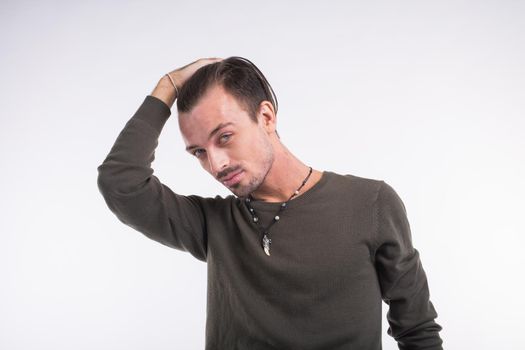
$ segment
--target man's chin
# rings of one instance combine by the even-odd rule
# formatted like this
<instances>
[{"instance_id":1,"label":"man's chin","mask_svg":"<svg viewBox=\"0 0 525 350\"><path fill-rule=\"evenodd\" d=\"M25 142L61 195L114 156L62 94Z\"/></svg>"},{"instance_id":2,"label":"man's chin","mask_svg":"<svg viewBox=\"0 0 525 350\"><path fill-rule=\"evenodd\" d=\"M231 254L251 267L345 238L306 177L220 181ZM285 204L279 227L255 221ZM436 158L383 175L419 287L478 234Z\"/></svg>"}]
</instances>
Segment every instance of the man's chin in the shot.
<instances>
[{"instance_id":1,"label":"man's chin","mask_svg":"<svg viewBox=\"0 0 525 350\"><path fill-rule=\"evenodd\" d=\"M247 197L251 192L248 187L244 186L243 186L239 183L230 187L227 187L235 196L240 197Z\"/></svg>"},{"instance_id":2,"label":"man's chin","mask_svg":"<svg viewBox=\"0 0 525 350\"><path fill-rule=\"evenodd\" d=\"M249 192L247 193L240 188L241 187L237 185L234 187L228 188L235 196L240 197L246 197L249 193Z\"/></svg>"}]
</instances>

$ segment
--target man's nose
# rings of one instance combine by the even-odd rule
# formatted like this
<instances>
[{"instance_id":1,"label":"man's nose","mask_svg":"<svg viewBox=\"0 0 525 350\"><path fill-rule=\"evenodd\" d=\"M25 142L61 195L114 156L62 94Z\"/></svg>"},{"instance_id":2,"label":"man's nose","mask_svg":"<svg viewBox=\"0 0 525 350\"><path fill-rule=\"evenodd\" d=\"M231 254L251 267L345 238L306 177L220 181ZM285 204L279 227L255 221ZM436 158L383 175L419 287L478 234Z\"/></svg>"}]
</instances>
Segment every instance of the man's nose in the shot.
<instances>
[{"instance_id":1,"label":"man's nose","mask_svg":"<svg viewBox=\"0 0 525 350\"><path fill-rule=\"evenodd\" d=\"M208 153L208 158L210 170L210 171L216 179L218 175L222 170L223 170L228 167L229 164L228 159L225 152L220 150L210 150Z\"/></svg>"}]
</instances>

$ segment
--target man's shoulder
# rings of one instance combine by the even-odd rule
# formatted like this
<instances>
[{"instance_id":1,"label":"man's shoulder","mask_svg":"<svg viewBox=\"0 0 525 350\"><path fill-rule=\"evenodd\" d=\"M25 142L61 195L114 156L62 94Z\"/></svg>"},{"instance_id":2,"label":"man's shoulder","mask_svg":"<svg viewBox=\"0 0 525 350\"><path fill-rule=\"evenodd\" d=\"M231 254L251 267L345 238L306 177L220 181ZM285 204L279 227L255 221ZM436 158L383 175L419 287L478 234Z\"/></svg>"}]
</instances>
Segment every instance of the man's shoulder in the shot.
<instances>
[{"instance_id":1,"label":"man's shoulder","mask_svg":"<svg viewBox=\"0 0 525 350\"><path fill-rule=\"evenodd\" d=\"M340 173L332 171L326 171L333 180L333 185L340 188L341 190L345 189L350 191L363 193L364 194L373 195L377 193L381 187L384 181L380 179L369 177L360 176L352 173Z\"/></svg>"},{"instance_id":2,"label":"man's shoulder","mask_svg":"<svg viewBox=\"0 0 525 350\"><path fill-rule=\"evenodd\" d=\"M340 174L332 172L335 186L340 191L360 201L364 201L372 203L379 201L386 203L399 205L402 201L398 193L390 183L381 179L359 176L352 174Z\"/></svg>"}]
</instances>

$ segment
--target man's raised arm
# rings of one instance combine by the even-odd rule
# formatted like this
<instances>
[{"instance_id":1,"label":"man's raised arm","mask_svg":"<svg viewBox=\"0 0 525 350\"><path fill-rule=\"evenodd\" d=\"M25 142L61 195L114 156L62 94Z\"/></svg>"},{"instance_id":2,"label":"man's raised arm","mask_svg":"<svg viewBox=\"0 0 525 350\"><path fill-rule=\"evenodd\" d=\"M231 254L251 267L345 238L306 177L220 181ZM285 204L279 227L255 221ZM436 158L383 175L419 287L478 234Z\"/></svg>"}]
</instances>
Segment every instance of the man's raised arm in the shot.
<instances>
[{"instance_id":1,"label":"man's raised arm","mask_svg":"<svg viewBox=\"0 0 525 350\"><path fill-rule=\"evenodd\" d=\"M171 113L170 109L176 98L176 89L167 76L164 76L150 95L148 95L135 113L123 128L103 163L97 167L98 174L97 183L100 192L109 208L121 222L139 231L148 237L173 248L189 252L199 260L206 261L207 241L202 203L203 198L195 195L185 196L175 193L155 176L151 167L160 134ZM200 66L216 61L218 59L201 59L169 73L179 89Z\"/></svg>"}]
</instances>

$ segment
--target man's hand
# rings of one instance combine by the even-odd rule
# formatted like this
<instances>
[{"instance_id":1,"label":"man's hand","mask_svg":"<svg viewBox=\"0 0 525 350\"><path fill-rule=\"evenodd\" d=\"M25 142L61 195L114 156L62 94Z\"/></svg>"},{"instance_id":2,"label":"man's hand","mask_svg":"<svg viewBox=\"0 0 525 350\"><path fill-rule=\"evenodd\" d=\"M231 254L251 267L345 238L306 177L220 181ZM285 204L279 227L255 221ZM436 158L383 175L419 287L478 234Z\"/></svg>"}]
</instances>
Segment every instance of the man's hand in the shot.
<instances>
[{"instance_id":1,"label":"man's hand","mask_svg":"<svg viewBox=\"0 0 525 350\"><path fill-rule=\"evenodd\" d=\"M221 61L223 59L215 57L213 58L201 58L184 66L169 72L176 85L179 90L190 77L200 68L205 65ZM172 83L165 74L160 80L155 88L152 92L151 95L158 98L168 105L171 108L177 96L175 89Z\"/></svg>"}]
</instances>

